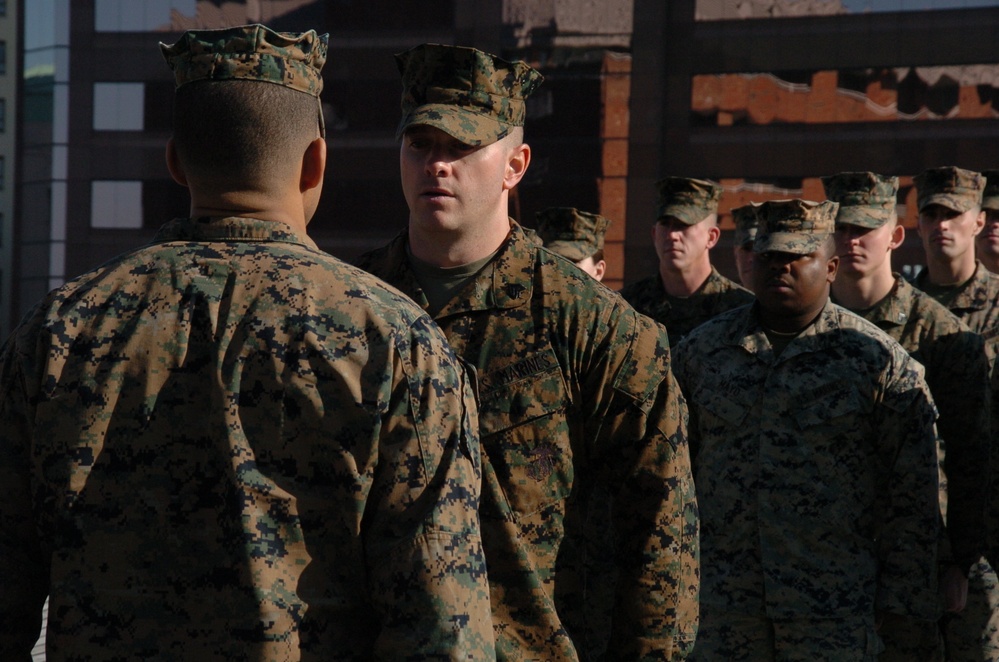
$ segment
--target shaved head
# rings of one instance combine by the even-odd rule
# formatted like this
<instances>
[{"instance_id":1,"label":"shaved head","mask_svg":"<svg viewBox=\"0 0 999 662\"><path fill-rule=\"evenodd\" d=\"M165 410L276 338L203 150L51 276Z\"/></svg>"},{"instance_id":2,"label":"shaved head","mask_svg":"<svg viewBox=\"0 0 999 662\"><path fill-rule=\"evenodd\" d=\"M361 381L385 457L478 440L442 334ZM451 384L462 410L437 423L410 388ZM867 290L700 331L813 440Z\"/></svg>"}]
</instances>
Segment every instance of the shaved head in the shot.
<instances>
[{"instance_id":1,"label":"shaved head","mask_svg":"<svg viewBox=\"0 0 999 662\"><path fill-rule=\"evenodd\" d=\"M204 185L222 189L235 185L249 185L264 190L275 183L294 176L309 143L319 137L319 104L315 97L275 84L234 80L191 83L177 90L174 108L174 141L178 156L189 178Z\"/></svg>"}]
</instances>

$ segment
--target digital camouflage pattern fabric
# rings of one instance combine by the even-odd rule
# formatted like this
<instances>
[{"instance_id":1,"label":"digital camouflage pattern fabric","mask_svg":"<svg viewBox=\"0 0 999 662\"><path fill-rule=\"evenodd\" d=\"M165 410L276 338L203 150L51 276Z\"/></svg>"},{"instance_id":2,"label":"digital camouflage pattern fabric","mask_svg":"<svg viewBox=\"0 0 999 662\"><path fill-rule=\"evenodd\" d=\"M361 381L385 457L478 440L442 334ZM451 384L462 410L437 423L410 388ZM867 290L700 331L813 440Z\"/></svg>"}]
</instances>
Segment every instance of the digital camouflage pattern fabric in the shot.
<instances>
[{"instance_id":1,"label":"digital camouflage pattern fabric","mask_svg":"<svg viewBox=\"0 0 999 662\"><path fill-rule=\"evenodd\" d=\"M526 98L544 81L540 73L522 61L511 62L477 49L439 44L423 44L395 56L402 79L402 118L397 130L397 139L409 126L424 125L434 127L470 146L488 145L508 135L512 128L524 126L526 114Z\"/></svg>"},{"instance_id":2,"label":"digital camouflage pattern fabric","mask_svg":"<svg viewBox=\"0 0 999 662\"><path fill-rule=\"evenodd\" d=\"M943 621L946 639L945 659L949 662L978 662L982 660L999 660L999 581L992 565L983 558L973 567L968 579L968 597L965 610L957 615L945 615Z\"/></svg>"},{"instance_id":3,"label":"digital camouflage pattern fabric","mask_svg":"<svg viewBox=\"0 0 999 662\"><path fill-rule=\"evenodd\" d=\"M676 349L675 373L688 402L690 447L702 525L701 628L693 659L733 659L723 654L743 635L725 613L766 620L789 630L784 637L809 636L813 624L840 621L851 630L840 634L850 648L857 640L851 629L872 624L878 611L932 622L938 615L936 576L938 522L935 408L924 381L922 368L878 328L834 304L827 304L817 319L776 356L760 322L756 305L723 313L690 334ZM808 659L865 659L863 650L830 650L831 634Z\"/></svg>"},{"instance_id":4,"label":"digital camouflage pattern fabric","mask_svg":"<svg viewBox=\"0 0 999 662\"><path fill-rule=\"evenodd\" d=\"M920 623L902 623L896 632L889 623L879 629L887 647L880 660L906 662L938 655L938 646L944 645L949 661L991 659L999 649L982 649L989 641L982 637L983 625L993 619L999 621L999 614L989 607L999 596L990 596L984 575L995 576L982 558L985 548L985 515L988 493L991 444L989 413L989 366L982 338L971 331L946 308L896 275L896 288L875 307L857 313L883 330L924 366L926 380L939 412L937 424L940 441L938 449L941 471L939 501L945 523L939 553L940 566L957 565L970 577L968 604L961 614L945 614L941 621L942 643L929 635L933 632Z\"/></svg>"},{"instance_id":5,"label":"digital camouflage pattern fabric","mask_svg":"<svg viewBox=\"0 0 999 662\"><path fill-rule=\"evenodd\" d=\"M750 291L722 275L712 266L711 274L699 290L689 297L675 297L666 292L659 274L650 276L625 286L620 292L621 296L638 311L666 327L671 347L675 347L677 343L699 325L723 312L751 303L755 298Z\"/></svg>"},{"instance_id":6,"label":"digital camouflage pattern fabric","mask_svg":"<svg viewBox=\"0 0 999 662\"><path fill-rule=\"evenodd\" d=\"M989 478L988 468L991 443L989 413L989 364L981 337L973 332L943 306L896 275L895 289L873 308L854 312L877 326L903 347L925 370L925 379L939 411L937 426L941 440L940 457L945 479L941 481L940 501L947 523L947 545L941 556L941 563L954 563L968 572L985 550L984 516Z\"/></svg>"},{"instance_id":7,"label":"digital camouflage pattern fabric","mask_svg":"<svg viewBox=\"0 0 999 662\"><path fill-rule=\"evenodd\" d=\"M816 202L798 199L790 200L773 200L762 203L760 209L760 225L753 247L755 253L778 252L806 255L818 249L828 236L832 235L835 229L835 221L839 205L831 201Z\"/></svg>"},{"instance_id":8,"label":"digital camouflage pattern fabric","mask_svg":"<svg viewBox=\"0 0 999 662\"><path fill-rule=\"evenodd\" d=\"M872 617L820 618L805 618L778 620L736 612L722 612L711 609L705 613L694 651L690 657L691 662L739 661L772 662L882 662L881 643L877 626ZM911 658L905 662L916 662Z\"/></svg>"},{"instance_id":9,"label":"digital camouflage pattern fabric","mask_svg":"<svg viewBox=\"0 0 999 662\"><path fill-rule=\"evenodd\" d=\"M603 216L569 207L555 207L538 212L536 233L541 239L544 246L553 252L575 262L591 257L603 249L605 233L612 221Z\"/></svg>"},{"instance_id":10,"label":"digital camouflage pattern fabric","mask_svg":"<svg viewBox=\"0 0 999 662\"><path fill-rule=\"evenodd\" d=\"M323 88L321 71L326 61L328 50L328 34L319 35L313 30L301 33L276 32L262 25L249 25L215 30L194 30L186 32L174 45L160 44L161 51L174 73L177 88L192 82L207 80L247 80L277 84L309 94L318 98Z\"/></svg>"},{"instance_id":11,"label":"digital camouflage pattern fabric","mask_svg":"<svg viewBox=\"0 0 999 662\"><path fill-rule=\"evenodd\" d=\"M896 274L892 291L874 307L854 311L886 332L925 367L926 381L939 409L940 508L945 525L941 532L940 567L945 574L955 565L966 575L975 573L984 549L984 516L989 478L988 362L982 339L930 296L912 287ZM986 596L972 596L962 614L944 613L939 633L919 622L896 619L884 622L878 631L886 646L879 662L943 659L945 648L950 662L962 659L956 652L971 642L980 642L981 628L974 624L988 614L977 613ZM874 229L894 220L898 179L869 173L843 173L823 180L829 198L840 203L836 223ZM971 591L981 587L980 583L970 582Z\"/></svg>"},{"instance_id":12,"label":"digital camouflage pattern fabric","mask_svg":"<svg viewBox=\"0 0 999 662\"><path fill-rule=\"evenodd\" d=\"M884 176L870 172L845 172L821 178L828 199L839 204L835 222L844 224L873 229L882 226L896 217L896 199L899 182L896 176Z\"/></svg>"},{"instance_id":13,"label":"digital camouflage pattern fabric","mask_svg":"<svg viewBox=\"0 0 999 662\"><path fill-rule=\"evenodd\" d=\"M915 176L914 181L917 191L917 203L919 211L923 211L929 205L938 204L955 211L964 212L981 205L985 179L980 173L952 166L927 169Z\"/></svg>"},{"instance_id":14,"label":"digital camouflage pattern fabric","mask_svg":"<svg viewBox=\"0 0 999 662\"><path fill-rule=\"evenodd\" d=\"M995 479L994 468L999 466L999 444L993 443L991 461L993 475L990 487L990 499L986 516L986 530L987 534L985 560L980 562L969 578L969 608L978 614L988 614L988 621L981 620L977 623L981 646L974 646L964 655L963 659L973 659L973 655L991 654L993 658L999 659L999 574L995 570L999 565L999 480ZM992 367L991 380L991 428L994 436L999 428L999 370L994 362ZM979 604L971 604L973 598Z\"/></svg>"},{"instance_id":15,"label":"digital camouflage pattern fabric","mask_svg":"<svg viewBox=\"0 0 999 662\"><path fill-rule=\"evenodd\" d=\"M483 463L482 531L489 571L498 658L508 660L591 660L603 655L630 660L683 660L695 638L698 594L697 516L686 441L686 411L670 369L670 353L663 329L627 306L620 297L535 242L511 221L511 235L491 262L435 316L457 354L476 367ZM408 231L403 231L391 244L361 257L359 265L426 305L427 301L406 259ZM616 540L616 549L608 550L608 540Z\"/></svg>"},{"instance_id":16,"label":"digital camouflage pattern fabric","mask_svg":"<svg viewBox=\"0 0 999 662\"><path fill-rule=\"evenodd\" d=\"M911 282L914 286L926 292L953 313L973 331L981 335L985 342L987 354L991 365L999 353L999 275L992 274L978 261L973 275L967 282L951 287L941 287L930 284L928 269L921 270Z\"/></svg>"},{"instance_id":17,"label":"digital camouflage pattern fabric","mask_svg":"<svg viewBox=\"0 0 999 662\"><path fill-rule=\"evenodd\" d=\"M986 545L986 556L990 565L994 567L999 567L999 480L993 479L990 485L990 498L986 516L987 520L986 529L987 536ZM990 403L991 429L995 434L999 429L999 368L999 358L992 365L990 386L991 398ZM995 467L999 466L999 444L993 444L991 466Z\"/></svg>"},{"instance_id":18,"label":"digital camouflage pattern fabric","mask_svg":"<svg viewBox=\"0 0 999 662\"><path fill-rule=\"evenodd\" d=\"M987 542L986 558L980 559L972 566L969 576L969 589L968 604L963 613L957 616L945 615L944 631L947 638L947 660L962 662L984 659L999 659L999 578L995 570L999 555L988 551L995 548ZM912 281L915 287L926 290L931 297L946 307L974 332L982 337L992 374L993 401L997 385L994 365L999 354L999 277L989 271L978 261L973 275L967 282L951 287L940 287L929 283L927 269L922 269ZM986 532L991 537L999 519L994 505L990 505L987 517ZM999 503L999 481L990 476L988 504ZM991 467L999 466L999 445L991 443ZM997 425L994 417L991 424Z\"/></svg>"},{"instance_id":19,"label":"digital camouflage pattern fabric","mask_svg":"<svg viewBox=\"0 0 999 662\"><path fill-rule=\"evenodd\" d=\"M281 224L242 218L195 218L167 223L152 244L107 263L48 295L9 338L0 356L0 480L6 485L0 520L0 659L26 659L38 633L43 602L49 593L48 660L108 660L491 659L493 648L485 565L477 516L481 472L472 386L434 322L394 289L318 250L310 239Z\"/></svg>"},{"instance_id":20,"label":"digital camouflage pattern fabric","mask_svg":"<svg viewBox=\"0 0 999 662\"><path fill-rule=\"evenodd\" d=\"M752 246L757 235L760 222L759 213L760 207L762 203L750 203L731 210L735 231L734 241L737 246Z\"/></svg>"},{"instance_id":21,"label":"digital camouflage pattern fabric","mask_svg":"<svg viewBox=\"0 0 999 662\"><path fill-rule=\"evenodd\" d=\"M656 183L658 195L656 221L669 217L675 218L687 225L693 225L702 221L712 214L716 213L723 188L713 181L682 177L666 177Z\"/></svg>"}]
</instances>

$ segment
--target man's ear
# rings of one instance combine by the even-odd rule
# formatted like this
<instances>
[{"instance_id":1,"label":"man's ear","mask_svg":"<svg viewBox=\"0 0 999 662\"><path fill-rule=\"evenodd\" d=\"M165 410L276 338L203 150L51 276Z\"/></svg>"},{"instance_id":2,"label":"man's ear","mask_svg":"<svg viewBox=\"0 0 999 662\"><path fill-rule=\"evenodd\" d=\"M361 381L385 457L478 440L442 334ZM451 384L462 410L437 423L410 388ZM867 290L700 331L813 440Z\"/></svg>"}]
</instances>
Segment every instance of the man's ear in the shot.
<instances>
[{"instance_id":1,"label":"man's ear","mask_svg":"<svg viewBox=\"0 0 999 662\"><path fill-rule=\"evenodd\" d=\"M905 228L900 224L896 224L892 231L889 246L889 250L894 250L900 247L904 241L905 235Z\"/></svg>"},{"instance_id":2,"label":"man's ear","mask_svg":"<svg viewBox=\"0 0 999 662\"><path fill-rule=\"evenodd\" d=\"M599 260L594 264L595 277L598 281L602 281L606 271L607 264L605 260Z\"/></svg>"},{"instance_id":3,"label":"man's ear","mask_svg":"<svg viewBox=\"0 0 999 662\"><path fill-rule=\"evenodd\" d=\"M188 187L188 181L183 167L177 152L173 138L171 136L166 145L165 155L167 168L175 182L184 187Z\"/></svg>"},{"instance_id":4,"label":"man's ear","mask_svg":"<svg viewBox=\"0 0 999 662\"><path fill-rule=\"evenodd\" d=\"M531 157L531 151L530 146L526 143L521 143L512 149L508 157L503 183L504 190L511 190L521 181L529 165Z\"/></svg>"},{"instance_id":5,"label":"man's ear","mask_svg":"<svg viewBox=\"0 0 999 662\"><path fill-rule=\"evenodd\" d=\"M975 227L974 236L977 236L984 229L986 216L984 209L980 210L975 219Z\"/></svg>"},{"instance_id":6,"label":"man's ear","mask_svg":"<svg viewBox=\"0 0 999 662\"><path fill-rule=\"evenodd\" d=\"M711 249L719 242L720 236L721 231L717 224L713 224L708 230L708 240L706 246L707 249Z\"/></svg>"},{"instance_id":7,"label":"man's ear","mask_svg":"<svg viewBox=\"0 0 999 662\"><path fill-rule=\"evenodd\" d=\"M828 259L827 268L827 282L830 284L834 282L837 274L840 258L835 255Z\"/></svg>"},{"instance_id":8,"label":"man's ear","mask_svg":"<svg viewBox=\"0 0 999 662\"><path fill-rule=\"evenodd\" d=\"M325 139L320 137L310 143L303 154L300 181L300 191L304 192L319 186L323 183L327 157L327 145Z\"/></svg>"}]
</instances>

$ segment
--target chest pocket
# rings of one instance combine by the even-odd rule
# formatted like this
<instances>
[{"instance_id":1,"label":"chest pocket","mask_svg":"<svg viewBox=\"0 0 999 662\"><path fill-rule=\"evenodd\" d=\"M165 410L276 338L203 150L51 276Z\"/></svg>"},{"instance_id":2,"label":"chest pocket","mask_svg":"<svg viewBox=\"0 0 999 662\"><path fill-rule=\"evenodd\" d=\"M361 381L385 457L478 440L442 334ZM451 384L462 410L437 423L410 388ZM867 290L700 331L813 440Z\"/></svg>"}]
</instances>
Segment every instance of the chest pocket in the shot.
<instances>
[{"instance_id":1,"label":"chest pocket","mask_svg":"<svg viewBox=\"0 0 999 662\"><path fill-rule=\"evenodd\" d=\"M484 375L480 381L479 415L484 471L486 485L492 477L503 494L503 499L512 511L523 515L530 514L567 497L572 487L573 471L567 414L569 402L564 381L553 352L550 348L502 370ZM489 503L483 498L483 514L502 514L504 503Z\"/></svg>"},{"instance_id":2,"label":"chest pocket","mask_svg":"<svg viewBox=\"0 0 999 662\"><path fill-rule=\"evenodd\" d=\"M836 384L824 389L820 392L803 394L802 400L803 404L795 414L795 419L799 428L804 431L817 426L829 426L836 423L837 419L841 419L845 427L856 427L858 416L850 416L859 412L864 409L857 390L849 384Z\"/></svg>"},{"instance_id":3,"label":"chest pocket","mask_svg":"<svg viewBox=\"0 0 999 662\"><path fill-rule=\"evenodd\" d=\"M750 408L733 398L709 391L704 391L698 395L697 400L701 403L701 407L711 416L729 425L738 426L745 420Z\"/></svg>"}]
</instances>

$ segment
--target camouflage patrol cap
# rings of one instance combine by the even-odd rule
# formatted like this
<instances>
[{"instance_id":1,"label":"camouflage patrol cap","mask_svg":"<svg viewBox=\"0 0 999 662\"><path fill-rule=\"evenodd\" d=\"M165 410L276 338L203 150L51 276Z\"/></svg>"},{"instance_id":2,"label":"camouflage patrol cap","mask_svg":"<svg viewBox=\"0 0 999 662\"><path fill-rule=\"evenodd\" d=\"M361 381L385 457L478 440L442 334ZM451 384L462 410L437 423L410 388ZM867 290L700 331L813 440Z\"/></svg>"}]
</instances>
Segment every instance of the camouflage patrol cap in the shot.
<instances>
[{"instance_id":1,"label":"camouflage patrol cap","mask_svg":"<svg viewBox=\"0 0 999 662\"><path fill-rule=\"evenodd\" d=\"M667 217L673 217L687 225L694 225L717 211L718 205L722 192L722 186L707 180L679 177L667 177L656 183L658 191L657 221Z\"/></svg>"},{"instance_id":2,"label":"camouflage patrol cap","mask_svg":"<svg viewBox=\"0 0 999 662\"><path fill-rule=\"evenodd\" d=\"M999 211L999 170L988 170L981 173L985 178L986 182L983 193L983 197L981 205L983 209Z\"/></svg>"},{"instance_id":3,"label":"camouflage patrol cap","mask_svg":"<svg viewBox=\"0 0 999 662\"><path fill-rule=\"evenodd\" d=\"M755 253L778 252L806 255L818 249L827 238L834 232L838 203L831 201L816 202L798 199L766 201L762 205L760 211L761 224L753 248Z\"/></svg>"},{"instance_id":4,"label":"camouflage patrol cap","mask_svg":"<svg viewBox=\"0 0 999 662\"><path fill-rule=\"evenodd\" d=\"M242 80L274 83L318 97L323 87L321 72L327 58L329 34L319 35L313 30L301 33L276 32L262 25L255 24L222 29L194 30L186 31L174 45L160 44L161 52L175 74L176 88L200 80Z\"/></svg>"},{"instance_id":5,"label":"camouflage patrol cap","mask_svg":"<svg viewBox=\"0 0 999 662\"><path fill-rule=\"evenodd\" d=\"M760 215L761 203L754 202L735 208L731 210L735 227L735 237L736 245L744 247L751 246L755 241L758 231L760 223Z\"/></svg>"},{"instance_id":6,"label":"camouflage patrol cap","mask_svg":"<svg viewBox=\"0 0 999 662\"><path fill-rule=\"evenodd\" d=\"M472 146L488 145L508 135L513 128L524 126L526 114L526 99L544 80L540 73L521 60L512 62L472 48L435 44L424 44L394 56L403 80L402 117L397 130L397 140L409 126L426 125L439 129L465 144Z\"/></svg>"},{"instance_id":7,"label":"camouflage patrol cap","mask_svg":"<svg viewBox=\"0 0 999 662\"><path fill-rule=\"evenodd\" d=\"M957 212L964 212L981 205L985 179L980 173L951 166L926 169L914 178L917 191L917 202L920 213L930 204L937 204Z\"/></svg>"},{"instance_id":8,"label":"camouflage patrol cap","mask_svg":"<svg viewBox=\"0 0 999 662\"><path fill-rule=\"evenodd\" d=\"M543 210L537 214L537 233L545 246L554 252L575 262L591 257L603 248L605 233L611 220L597 214L582 211L569 207L559 207Z\"/></svg>"},{"instance_id":9,"label":"camouflage patrol cap","mask_svg":"<svg viewBox=\"0 0 999 662\"><path fill-rule=\"evenodd\" d=\"M870 172L845 172L821 178L828 199L840 204L835 223L871 229L881 227L896 216L896 200L899 182L898 177L892 176L884 176Z\"/></svg>"}]
</instances>

